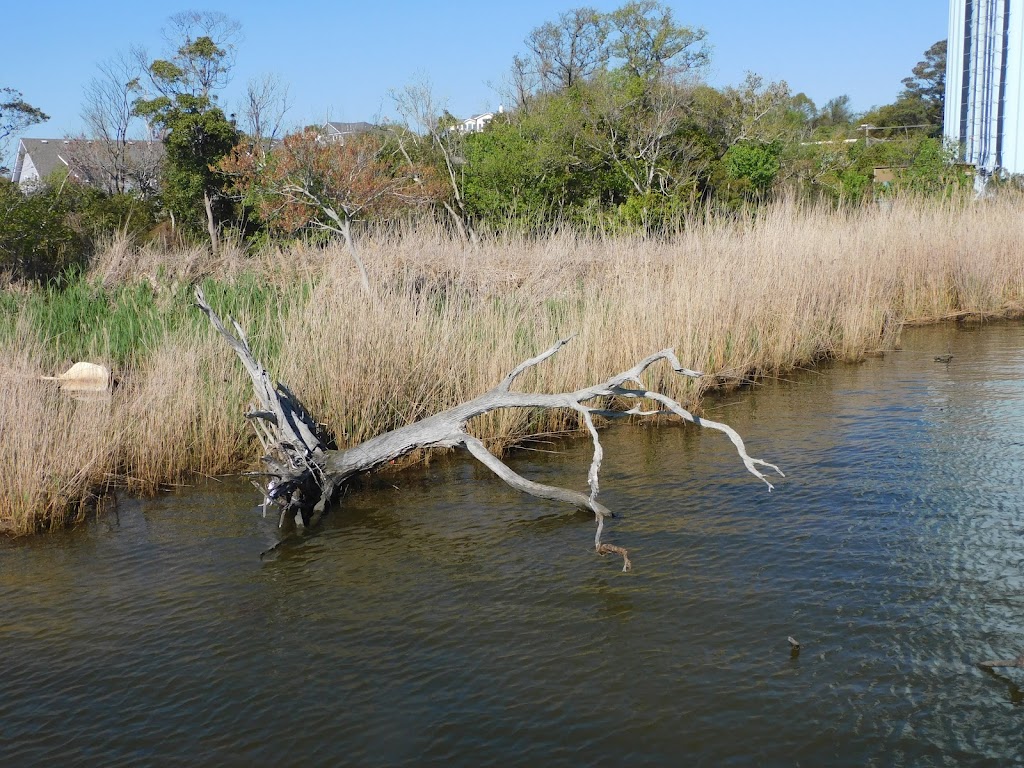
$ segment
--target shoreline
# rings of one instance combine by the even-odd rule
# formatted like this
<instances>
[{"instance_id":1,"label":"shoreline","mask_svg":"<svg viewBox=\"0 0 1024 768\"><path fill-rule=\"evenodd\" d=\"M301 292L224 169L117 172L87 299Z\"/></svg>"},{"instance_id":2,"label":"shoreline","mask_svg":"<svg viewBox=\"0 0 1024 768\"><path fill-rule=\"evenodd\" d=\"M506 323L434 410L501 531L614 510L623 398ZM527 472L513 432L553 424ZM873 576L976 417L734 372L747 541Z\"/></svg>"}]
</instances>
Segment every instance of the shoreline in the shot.
<instances>
[{"instance_id":1,"label":"shoreline","mask_svg":"<svg viewBox=\"0 0 1024 768\"><path fill-rule=\"evenodd\" d=\"M190 284L201 279L215 310L238 317L263 363L348 445L422 418L492 387L514 366L572 332L577 336L559 355L522 378L521 389L565 392L605 378L665 346L674 348L683 364L706 373L699 382L677 380L659 367L650 371L657 385L686 405L758 378L833 361L850 361L895 348L905 327L956 321L1020 319L1024 305L1024 204L1011 200L973 203L907 202L890 210L836 211L779 204L749 221L706 222L666 239L581 237L567 232L533 240L504 238L473 247L432 232L370 239L362 245L375 293L367 297L344 250L297 245L252 256L232 252L215 264L197 252L163 252L143 248L102 254L82 283L61 293L7 291L2 297L11 329L0 341L0 360L10 382L0 421L6 447L0 466L13 491L0 501L0 535L22 535L61 528L86 518L91 490L115 487L142 496L197 475L227 474L257 466L258 450L244 417L250 386L236 359L190 303ZM74 358L107 364L121 381L108 402L74 403L35 382ZM480 419L474 431L499 452L534 433L572 433L578 425L565 414L532 415L505 411Z\"/></svg>"}]
</instances>

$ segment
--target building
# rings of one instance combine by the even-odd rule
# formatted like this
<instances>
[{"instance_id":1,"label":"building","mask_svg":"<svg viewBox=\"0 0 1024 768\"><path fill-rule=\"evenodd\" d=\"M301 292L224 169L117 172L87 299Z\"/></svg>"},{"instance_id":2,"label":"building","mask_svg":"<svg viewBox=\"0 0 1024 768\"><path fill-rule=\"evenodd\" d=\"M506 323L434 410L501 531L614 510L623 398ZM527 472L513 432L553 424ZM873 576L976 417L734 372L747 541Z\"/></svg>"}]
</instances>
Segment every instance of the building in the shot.
<instances>
[{"instance_id":1,"label":"building","mask_svg":"<svg viewBox=\"0 0 1024 768\"><path fill-rule=\"evenodd\" d=\"M504 114L503 106L499 105L497 113L491 112L483 113L464 119L457 127L459 132L465 134L482 132L486 127L494 118L496 114Z\"/></svg>"},{"instance_id":2,"label":"building","mask_svg":"<svg viewBox=\"0 0 1024 768\"><path fill-rule=\"evenodd\" d=\"M375 130L377 127L370 123L362 121L358 122L336 122L328 121L321 127L320 134L321 140L331 143L339 143L344 144L346 137L357 135Z\"/></svg>"},{"instance_id":3,"label":"building","mask_svg":"<svg viewBox=\"0 0 1024 768\"><path fill-rule=\"evenodd\" d=\"M67 169L70 176L75 177L76 173L72 166L72 160L70 154L70 141L58 139L30 139L26 138L19 141L17 157L12 176L12 181L24 187L35 185L53 175L56 171Z\"/></svg>"},{"instance_id":4,"label":"building","mask_svg":"<svg viewBox=\"0 0 1024 768\"><path fill-rule=\"evenodd\" d=\"M11 180L23 188L30 188L40 184L59 171L66 171L70 179L110 192L125 191L133 189L148 193L155 189L164 155L164 145L158 141L130 141L122 143L110 141L81 139L43 139L23 138L19 143L17 156Z\"/></svg>"},{"instance_id":5,"label":"building","mask_svg":"<svg viewBox=\"0 0 1024 768\"><path fill-rule=\"evenodd\" d=\"M944 127L946 137L962 146L964 162L976 167L977 186L982 187L993 174L1024 174L1024 43L1024 0L950 0Z\"/></svg>"},{"instance_id":6,"label":"building","mask_svg":"<svg viewBox=\"0 0 1024 768\"><path fill-rule=\"evenodd\" d=\"M482 132L486 126L494 118L494 113L484 113L464 119L459 125L457 130L464 134Z\"/></svg>"}]
</instances>

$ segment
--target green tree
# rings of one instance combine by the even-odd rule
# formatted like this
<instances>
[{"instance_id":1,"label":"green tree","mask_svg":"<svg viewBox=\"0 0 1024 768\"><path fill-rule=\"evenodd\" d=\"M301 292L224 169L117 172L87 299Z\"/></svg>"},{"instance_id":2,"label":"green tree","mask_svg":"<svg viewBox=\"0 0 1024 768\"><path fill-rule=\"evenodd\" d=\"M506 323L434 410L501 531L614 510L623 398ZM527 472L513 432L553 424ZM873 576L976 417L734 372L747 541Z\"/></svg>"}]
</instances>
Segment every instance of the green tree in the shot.
<instances>
[{"instance_id":1,"label":"green tree","mask_svg":"<svg viewBox=\"0 0 1024 768\"><path fill-rule=\"evenodd\" d=\"M812 122L815 128L823 128L834 129L838 128L847 129L851 127L855 118L855 114L850 105L850 96L843 94L829 100L814 116Z\"/></svg>"},{"instance_id":2,"label":"green tree","mask_svg":"<svg viewBox=\"0 0 1024 768\"><path fill-rule=\"evenodd\" d=\"M670 8L655 0L632 0L608 15L616 34L610 48L612 55L622 62L622 67L632 75L646 81L659 80L702 67L709 62L709 51L703 43L706 37L706 30L677 24Z\"/></svg>"},{"instance_id":3,"label":"green tree","mask_svg":"<svg viewBox=\"0 0 1024 768\"><path fill-rule=\"evenodd\" d=\"M862 121L886 130L872 134L881 137L905 135L909 129L919 130L932 137L940 137L942 132L944 109L946 56L947 45L945 40L933 44L925 53L925 58L914 67L911 76L903 80L904 89L894 103L875 108L863 116Z\"/></svg>"},{"instance_id":4,"label":"green tree","mask_svg":"<svg viewBox=\"0 0 1024 768\"><path fill-rule=\"evenodd\" d=\"M609 28L608 18L592 8L581 7L560 14L557 22L548 22L532 30L525 42L531 53L530 64L545 89L555 91L571 87L589 77L605 65L609 54L607 43Z\"/></svg>"},{"instance_id":5,"label":"green tree","mask_svg":"<svg viewBox=\"0 0 1024 768\"><path fill-rule=\"evenodd\" d=\"M741 199L754 202L763 201L768 195L779 174L781 166L780 159L783 147L779 142L764 143L753 141L746 141L730 146L721 160L726 179L722 192L732 200Z\"/></svg>"},{"instance_id":6,"label":"green tree","mask_svg":"<svg viewBox=\"0 0 1024 768\"><path fill-rule=\"evenodd\" d=\"M941 40L932 45L924 54L925 58L914 66L911 76L903 79L904 90L900 95L900 100L919 100L927 106L928 123L941 127L943 120L947 55L947 40Z\"/></svg>"},{"instance_id":7,"label":"green tree","mask_svg":"<svg viewBox=\"0 0 1024 768\"><path fill-rule=\"evenodd\" d=\"M212 168L238 143L239 132L217 104L214 91L227 83L233 63L234 46L232 40L238 33L239 25L222 14L210 12L190 12L171 17L171 29L181 42L170 59L155 59L148 65L151 98L139 98L134 105L136 113L163 129L166 152L162 196L166 208L187 225L204 220L214 253L219 251L218 224L231 216L232 206L229 196L225 194L226 178Z\"/></svg>"},{"instance_id":8,"label":"green tree","mask_svg":"<svg viewBox=\"0 0 1024 768\"><path fill-rule=\"evenodd\" d=\"M49 120L49 116L41 110L25 101L21 92L9 87L2 87L0 91L0 174L6 174L8 169L2 165L7 155L8 140L13 135L32 125Z\"/></svg>"},{"instance_id":9,"label":"green tree","mask_svg":"<svg viewBox=\"0 0 1024 768\"><path fill-rule=\"evenodd\" d=\"M70 266L83 263L87 255L87 242L83 234L71 226L71 198L62 193L65 185L49 183L30 194L23 193L17 185L5 179L0 179L0 272L6 273L17 280L46 281L57 277Z\"/></svg>"}]
</instances>

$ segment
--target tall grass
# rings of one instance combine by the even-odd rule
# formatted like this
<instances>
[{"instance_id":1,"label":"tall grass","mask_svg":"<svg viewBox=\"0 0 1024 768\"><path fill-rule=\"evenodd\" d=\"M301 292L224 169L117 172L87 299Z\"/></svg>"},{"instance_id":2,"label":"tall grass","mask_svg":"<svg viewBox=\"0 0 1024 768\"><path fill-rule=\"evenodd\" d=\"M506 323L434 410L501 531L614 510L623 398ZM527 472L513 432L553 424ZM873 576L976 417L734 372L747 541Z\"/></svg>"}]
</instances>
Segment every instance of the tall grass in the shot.
<instances>
[{"instance_id":1,"label":"tall grass","mask_svg":"<svg viewBox=\"0 0 1024 768\"><path fill-rule=\"evenodd\" d=\"M629 367L651 352L673 346L684 364L710 374L698 383L655 369L650 383L694 405L705 390L828 358L850 360L894 346L903 325L970 313L988 316L1017 315L1024 307L1024 227L1021 202L1006 200L975 203L902 202L888 211L869 209L838 211L781 204L744 219L713 219L692 225L670 238L580 236L563 230L544 238L505 237L470 246L429 228L371 237L361 245L375 291L364 294L354 267L342 248L299 246L212 262L201 253L141 251L128 260L123 244L101 257L84 280L61 293L7 294L0 302L0 354L9 392L0 405L0 475L14 492L0 494L0 527L19 534L64 524L82 515L82 501L112 482L145 492L186 479L196 472L217 473L254 465L257 455L243 418L249 385L231 353L190 306L190 283L202 279L214 308L239 317L268 368L289 386L349 445L474 396L497 383L513 366L564 336L576 335L572 345L522 378L519 386L549 391L574 389ZM123 382L107 403L75 403L35 380L73 358L111 364ZM570 415L507 411L479 420L474 431L500 449L529 433L573 428Z\"/></svg>"}]
</instances>

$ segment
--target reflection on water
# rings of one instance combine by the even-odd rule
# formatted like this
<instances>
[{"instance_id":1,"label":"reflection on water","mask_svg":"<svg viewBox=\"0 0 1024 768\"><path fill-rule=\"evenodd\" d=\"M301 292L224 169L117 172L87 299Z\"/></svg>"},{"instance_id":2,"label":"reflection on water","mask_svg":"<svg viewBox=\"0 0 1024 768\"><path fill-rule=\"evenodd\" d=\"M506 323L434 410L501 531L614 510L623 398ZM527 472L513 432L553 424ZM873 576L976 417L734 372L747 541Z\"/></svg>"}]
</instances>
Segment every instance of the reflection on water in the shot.
<instances>
[{"instance_id":1,"label":"reflection on water","mask_svg":"<svg viewBox=\"0 0 1024 768\"><path fill-rule=\"evenodd\" d=\"M904 351L858 365L802 374L712 403L708 413L739 428L754 455L779 463L789 475L772 494L745 472L723 436L694 429L623 427L605 433L604 502L620 513L607 540L629 546L636 571L623 575L616 560L595 558L589 517L516 494L463 457L443 460L350 495L322 531L285 545L263 562L257 554L278 541L273 519L260 518L251 488L235 480L145 502L128 501L97 523L57 536L0 544L0 764L622 765L1004 765L1021 763L1021 671L979 671L974 662L1024 652L1024 327L999 325L976 330L932 329L908 333ZM517 455L516 468L537 480L585 487L588 442ZM798 656L790 654L790 634L803 644ZM949 366L932 358L950 351Z\"/></svg>"}]
</instances>

